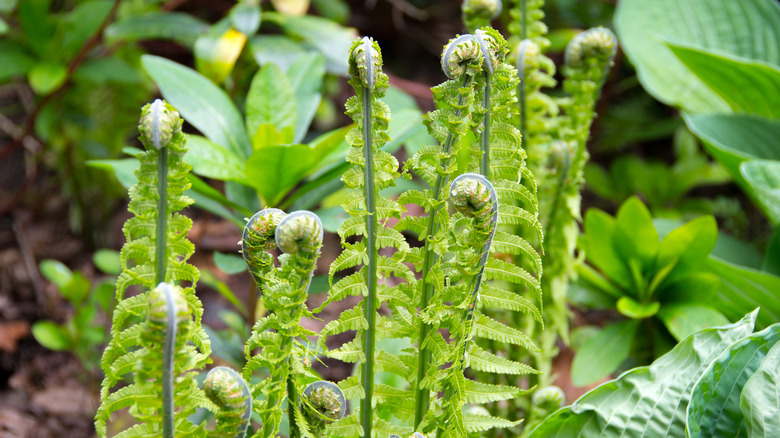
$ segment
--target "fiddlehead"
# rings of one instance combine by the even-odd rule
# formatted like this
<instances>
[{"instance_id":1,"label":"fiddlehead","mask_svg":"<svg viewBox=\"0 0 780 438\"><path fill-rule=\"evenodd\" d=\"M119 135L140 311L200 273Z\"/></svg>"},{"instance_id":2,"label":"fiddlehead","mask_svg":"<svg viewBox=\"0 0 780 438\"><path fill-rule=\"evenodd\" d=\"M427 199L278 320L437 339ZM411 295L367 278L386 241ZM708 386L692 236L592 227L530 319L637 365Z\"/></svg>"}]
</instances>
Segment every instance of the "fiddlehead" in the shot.
<instances>
[{"instance_id":1,"label":"fiddlehead","mask_svg":"<svg viewBox=\"0 0 780 438\"><path fill-rule=\"evenodd\" d=\"M175 431L199 436L204 433L202 426L191 424L187 418L197 407L213 407L198 388L192 384L190 373L202 368L209 360L210 348L207 337L200 324L202 309L192 287L182 288L173 284L184 281L194 285L198 277L198 270L186 262L193 252L193 246L185 237L192 221L177 212L193 202L182 193L189 187L186 176L191 168L182 161L187 137L181 132L181 119L172 107L159 100L143 108L140 127L140 139L148 151L139 154L138 183L130 189L130 212L135 215L126 222L123 230L127 241L120 252L123 270L117 280L116 293L117 302L112 320L112 338L104 352L101 362L105 375L101 388L101 404L96 415L96 430L100 436L105 436L107 423L112 413L124 407L132 406L131 412L141 422L118 436L128 436L138 433L162 433L171 437ZM130 373L134 373L133 384L112 392L112 388ZM124 294L131 285L140 289L140 293L128 299ZM176 310L175 324L167 318L169 306ZM161 277L165 282L155 283Z\"/></svg>"},{"instance_id":2,"label":"fiddlehead","mask_svg":"<svg viewBox=\"0 0 780 438\"><path fill-rule=\"evenodd\" d=\"M288 416L292 437L308 436L309 425L298 409L299 397L299 379L309 373L302 364L311 354L304 340L313 333L300 325L300 319L313 317L305 305L310 282L321 248L323 233L322 224L316 215L307 211L293 212L276 223L281 214L275 211L260 211L250 223L249 238L259 238L245 246L245 258L252 260L266 257L261 254L247 254L251 247L256 248L252 251L268 251L269 231L274 228L274 241L285 253L280 258L280 268L273 268L273 260L264 269L274 269L260 277L262 284L257 284L264 294L264 302L269 314L258 320L245 347L247 362L243 371L243 378L250 380L254 372L262 367L269 369L270 376L252 387L255 408L263 422L262 427L255 433L254 437L270 437L277 433L282 417L282 403L288 399Z\"/></svg>"},{"instance_id":3,"label":"fiddlehead","mask_svg":"<svg viewBox=\"0 0 780 438\"><path fill-rule=\"evenodd\" d=\"M209 371L204 382L204 390L206 395L219 409L216 413L217 429L210 436L214 438L244 438L251 420L252 408L252 399L249 387L244 379L235 371L229 367L219 366Z\"/></svg>"},{"instance_id":4,"label":"fiddlehead","mask_svg":"<svg viewBox=\"0 0 780 438\"><path fill-rule=\"evenodd\" d=\"M467 133L470 123L470 111L476 95L474 76L481 72L484 58L481 46L473 35L462 35L450 41L444 49L441 62L442 70L450 80L433 89L437 110L425 115L425 123L429 132L440 142L440 146L425 147L406 162L406 168L412 170L430 184L431 189L421 192L409 191L399 197L399 203L417 203L429 213L425 218L404 217L398 224L398 228L416 232L425 243L422 260L417 269L424 274L418 284L419 307L421 314L429 310L433 296L443 288L438 277L427 273L441 272L441 257L446 251L449 216L445 208L444 189L449 182L450 175L456 171L455 160L459 150L455 147ZM431 382L435 373L436 365L442 358L434 356L433 339L439 340L435 333L439 324L419 317L417 332L419 353L415 386L415 411L413 427L419 428L430 406Z\"/></svg>"},{"instance_id":5,"label":"fiddlehead","mask_svg":"<svg viewBox=\"0 0 780 438\"><path fill-rule=\"evenodd\" d=\"M464 0L462 6L462 19L468 32L472 33L479 28L489 25L491 21L500 15L502 10L502 4L501 0Z\"/></svg>"},{"instance_id":6,"label":"fiddlehead","mask_svg":"<svg viewBox=\"0 0 780 438\"><path fill-rule=\"evenodd\" d=\"M397 331L389 333L384 329L390 325L389 319L377 315L377 310L383 301L393 309L397 304L396 299L409 300L399 290L400 286L390 287L380 277L399 277L414 283L414 277L409 268L402 263L409 247L402 235L385 224L388 219L401 217L402 207L395 201L377 196L380 190L394 186L398 173L398 161L380 148L388 141L389 107L381 100L387 87L387 78L382 72L381 52L378 45L367 37L353 43L350 53L350 82L356 95L348 99L345 112L355 121L356 127L348 133L347 140L351 146L346 159L353 165L341 178L351 191L342 207L351 215L338 229L344 249L331 266L329 275L332 285L327 303L349 296L361 294L365 297L361 306L342 312L338 319L327 324L320 333L320 345L324 347L327 337L349 330L357 330L355 340L325 354L343 361L360 363L357 374L360 383L355 386L352 378L340 384L349 398L358 397L362 399L360 408L355 415L359 416L361 433L352 428L347 432L343 427L356 424L354 414L331 426L331 430L340 429L339 436L371 435L373 430L384 427L384 423L375 415L373 405L382 395L374 386L375 365L379 356L387 353L375 351L375 340L382 337L398 337ZM334 275L340 270L358 267L358 272L344 277L333 284ZM379 248L393 248L398 251L388 257L379 254ZM352 236L363 236L359 242L350 245L345 240Z\"/></svg>"},{"instance_id":7,"label":"fiddlehead","mask_svg":"<svg viewBox=\"0 0 780 438\"><path fill-rule=\"evenodd\" d=\"M305 388L301 399L303 408L302 412L311 427L311 432L317 436L322 436L325 426L339 420L345 416L347 408L347 403L343 391L334 383L320 380L310 384Z\"/></svg>"}]
</instances>

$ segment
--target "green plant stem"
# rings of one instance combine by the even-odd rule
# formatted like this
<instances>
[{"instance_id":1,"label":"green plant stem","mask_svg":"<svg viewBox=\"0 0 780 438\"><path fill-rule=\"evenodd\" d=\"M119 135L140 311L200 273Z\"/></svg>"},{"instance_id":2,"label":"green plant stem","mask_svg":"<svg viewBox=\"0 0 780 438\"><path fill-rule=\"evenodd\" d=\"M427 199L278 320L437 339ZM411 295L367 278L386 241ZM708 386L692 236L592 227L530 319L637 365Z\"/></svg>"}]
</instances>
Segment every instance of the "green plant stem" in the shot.
<instances>
[{"instance_id":1,"label":"green plant stem","mask_svg":"<svg viewBox=\"0 0 780 438\"><path fill-rule=\"evenodd\" d=\"M429 390L421 387L420 383L425 376L431 357L431 352L426 348L421 347L419 352L417 372L417 387L415 393L415 412L414 429L418 428L429 406ZM422 293L420 299L420 312L428 307L433 290L433 285L428 283L425 275L435 265L437 257L433 249L426 249L424 253L421 286ZM442 188L449 183L449 177L439 174L432 193L435 206L441 202L442 194ZM431 210L426 233L426 240L438 233L438 227L435 216L438 210ZM421 318L418 331L421 345L430 332L428 326ZM447 136L443 146L444 154L449 154L454 138L451 132ZM455 117L459 117L465 97L461 94L458 101L458 108L454 111ZM471 76L465 75L461 88L468 86L471 80ZM449 163L442 159L441 167L446 168Z\"/></svg>"},{"instance_id":2,"label":"green plant stem","mask_svg":"<svg viewBox=\"0 0 780 438\"><path fill-rule=\"evenodd\" d=\"M158 217L156 231L156 284L165 282L167 266L167 225L168 221L167 206L167 176L168 168L167 164L168 156L168 152L167 147L162 147L158 152L158 161L157 165L158 173L157 189L158 195Z\"/></svg>"},{"instance_id":3,"label":"green plant stem","mask_svg":"<svg viewBox=\"0 0 780 438\"><path fill-rule=\"evenodd\" d=\"M482 156L480 169L480 173L486 178L490 179L489 171L490 169L490 126L491 110L490 105L491 89L490 72L484 72L485 78L485 87L483 97L483 105L485 109L483 131L481 137L481 145Z\"/></svg>"},{"instance_id":4,"label":"green plant stem","mask_svg":"<svg viewBox=\"0 0 780 438\"><path fill-rule=\"evenodd\" d=\"M361 412L364 437L372 437L373 415L372 403L374 379L374 360L376 329L377 258L376 237L377 228L376 205L377 190L374 181L374 171L372 133L372 96L370 88L364 87L363 94L363 123L364 157L365 161L364 176L366 211L366 237L368 260L366 276L367 295L365 301L365 311L368 327L365 336L363 350L365 354L366 361L363 368L362 380L365 396L361 403ZM368 78L373 77L370 49L367 53Z\"/></svg>"},{"instance_id":5,"label":"green plant stem","mask_svg":"<svg viewBox=\"0 0 780 438\"><path fill-rule=\"evenodd\" d=\"M300 438L300 432L297 425L295 417L295 406L297 406L299 401L299 396L297 388L293 380L293 376L288 376L287 381L288 414L288 419L290 431L290 438Z\"/></svg>"},{"instance_id":6,"label":"green plant stem","mask_svg":"<svg viewBox=\"0 0 780 438\"><path fill-rule=\"evenodd\" d=\"M176 320L176 312L174 299L171 287L167 283L164 287L166 301L167 315L167 321L163 352L162 393L163 401L162 406L163 438L174 438L174 396L173 379L176 331L177 327Z\"/></svg>"}]
</instances>

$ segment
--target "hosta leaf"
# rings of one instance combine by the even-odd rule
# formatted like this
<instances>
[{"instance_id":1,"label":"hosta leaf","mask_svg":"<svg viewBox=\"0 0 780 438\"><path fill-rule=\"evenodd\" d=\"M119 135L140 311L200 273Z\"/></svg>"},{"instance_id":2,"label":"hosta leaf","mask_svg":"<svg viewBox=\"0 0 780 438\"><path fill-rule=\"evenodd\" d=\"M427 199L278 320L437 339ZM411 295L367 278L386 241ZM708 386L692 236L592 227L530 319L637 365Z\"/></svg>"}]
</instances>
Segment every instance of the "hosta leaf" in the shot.
<instances>
[{"instance_id":1,"label":"hosta leaf","mask_svg":"<svg viewBox=\"0 0 780 438\"><path fill-rule=\"evenodd\" d=\"M723 99L735 112L758 115L775 119L780 118L780 93L766 92L766 90L780 90L780 67L761 61L743 58L679 44L667 43L668 46L683 64L687 67L709 88Z\"/></svg>"},{"instance_id":2,"label":"hosta leaf","mask_svg":"<svg viewBox=\"0 0 780 438\"><path fill-rule=\"evenodd\" d=\"M572 405L558 411L547 418L531 433L530 438L545 438L553 436L568 437L600 437L604 438L634 436L685 437L685 413L690 397L690 392L702 372L724 351L735 342L752 333L757 313L753 312L738 322L727 326L703 330L689 337L648 367L635 368L623 374L615 380L602 385L584 395Z\"/></svg>"},{"instance_id":3,"label":"hosta leaf","mask_svg":"<svg viewBox=\"0 0 780 438\"><path fill-rule=\"evenodd\" d=\"M769 438L775 436L780 429L780 369L777 365L780 361L780 345L775 344L765 357L760 366L745 384L740 397L740 407L743 414L748 436L752 438Z\"/></svg>"},{"instance_id":4,"label":"hosta leaf","mask_svg":"<svg viewBox=\"0 0 780 438\"><path fill-rule=\"evenodd\" d=\"M744 162L740 166L740 172L751 189L753 195L758 202L759 206L772 223L776 225L780 222L780 161L776 160L753 160Z\"/></svg>"},{"instance_id":5,"label":"hosta leaf","mask_svg":"<svg viewBox=\"0 0 780 438\"><path fill-rule=\"evenodd\" d=\"M704 372L692 390L690 403L687 412L687 427L688 437L694 438L720 436L727 437L747 436L747 428L740 407L740 395L744 385L761 364L768 351L780 341L780 324L775 324L762 331L739 341L733 345L712 363Z\"/></svg>"}]
</instances>

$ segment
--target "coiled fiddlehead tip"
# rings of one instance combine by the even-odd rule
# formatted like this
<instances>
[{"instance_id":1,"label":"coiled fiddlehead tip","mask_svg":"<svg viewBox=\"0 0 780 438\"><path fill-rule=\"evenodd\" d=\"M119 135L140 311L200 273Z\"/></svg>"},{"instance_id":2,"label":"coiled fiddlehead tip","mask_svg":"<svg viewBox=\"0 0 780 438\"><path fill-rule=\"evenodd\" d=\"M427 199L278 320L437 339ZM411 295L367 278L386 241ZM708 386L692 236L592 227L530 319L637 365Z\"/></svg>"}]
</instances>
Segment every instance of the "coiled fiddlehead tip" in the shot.
<instances>
[{"instance_id":1,"label":"coiled fiddlehead tip","mask_svg":"<svg viewBox=\"0 0 780 438\"><path fill-rule=\"evenodd\" d=\"M266 208L255 213L248 221L244 228L242 235L242 249L245 255L250 251L250 248L261 248L265 250L269 250L274 248L275 244L274 238L276 230L279 224L286 215L282 210L274 208Z\"/></svg>"},{"instance_id":2,"label":"coiled fiddlehead tip","mask_svg":"<svg viewBox=\"0 0 780 438\"><path fill-rule=\"evenodd\" d=\"M487 20L495 19L501 12L502 8L502 4L501 0L464 0L462 4L462 10L465 17Z\"/></svg>"},{"instance_id":3,"label":"coiled fiddlehead tip","mask_svg":"<svg viewBox=\"0 0 780 438\"><path fill-rule=\"evenodd\" d=\"M526 71L535 69L539 67L538 58L541 53L540 47L530 39L526 39L517 44L513 52L513 55L515 59L515 66L517 69L519 74L523 75Z\"/></svg>"},{"instance_id":4,"label":"coiled fiddlehead tip","mask_svg":"<svg viewBox=\"0 0 780 438\"><path fill-rule=\"evenodd\" d=\"M181 131L182 124L182 120L175 108L161 99L157 99L153 102L142 107L142 112L138 128L140 133L140 137L147 149L153 147L158 150L167 146L172 139L173 135Z\"/></svg>"},{"instance_id":5,"label":"coiled fiddlehead tip","mask_svg":"<svg viewBox=\"0 0 780 438\"><path fill-rule=\"evenodd\" d=\"M497 214L497 196L491 183L482 175L471 173L467 173L459 176L452 181L450 188L450 200L456 210L469 217L473 217L483 221L487 221Z\"/></svg>"},{"instance_id":6,"label":"coiled fiddlehead tip","mask_svg":"<svg viewBox=\"0 0 780 438\"><path fill-rule=\"evenodd\" d=\"M169 300L173 300L175 319L177 325L190 319L189 307L183 294L181 287L162 282L155 288L151 290L148 299L149 306L148 319L152 324L165 325L168 323L168 304Z\"/></svg>"},{"instance_id":7,"label":"coiled fiddlehead tip","mask_svg":"<svg viewBox=\"0 0 780 438\"><path fill-rule=\"evenodd\" d=\"M245 381L237 372L230 368L223 366L218 366L209 371L204 382L204 391L207 397L214 403L220 407L230 411L243 411L249 406L251 406L251 395L248 387Z\"/></svg>"},{"instance_id":8,"label":"coiled fiddlehead tip","mask_svg":"<svg viewBox=\"0 0 780 438\"><path fill-rule=\"evenodd\" d=\"M299 251L310 254L314 253L321 247L324 233L322 223L317 215L309 211L296 211L286 216L279 224L276 229L275 238L277 246L286 253L298 253Z\"/></svg>"},{"instance_id":9,"label":"coiled fiddlehead tip","mask_svg":"<svg viewBox=\"0 0 780 438\"><path fill-rule=\"evenodd\" d=\"M450 41L445 47L442 55L441 62L442 69L446 76L451 79L457 79L461 77L465 74L473 75L480 70L484 58L481 48L474 35L468 34L458 36Z\"/></svg>"},{"instance_id":10,"label":"coiled fiddlehead tip","mask_svg":"<svg viewBox=\"0 0 780 438\"><path fill-rule=\"evenodd\" d=\"M349 72L354 77L359 77L364 87L370 89L374 89L382 73L382 62L381 53L378 44L369 37L363 37L362 39L354 42L350 51L349 62Z\"/></svg>"},{"instance_id":11,"label":"coiled fiddlehead tip","mask_svg":"<svg viewBox=\"0 0 780 438\"><path fill-rule=\"evenodd\" d=\"M321 380L312 383L305 388L303 394L307 399L310 405L317 410L317 412L334 421L338 420L345 416L346 412L346 399L341 389L335 384L331 382Z\"/></svg>"},{"instance_id":12,"label":"coiled fiddlehead tip","mask_svg":"<svg viewBox=\"0 0 780 438\"><path fill-rule=\"evenodd\" d=\"M588 59L594 59L605 68L610 65L617 51L617 39L614 33L609 29L602 27L595 27L579 34L572 39L567 46L564 57L566 65L573 68L578 68L584 66Z\"/></svg>"},{"instance_id":13,"label":"coiled fiddlehead tip","mask_svg":"<svg viewBox=\"0 0 780 438\"><path fill-rule=\"evenodd\" d=\"M476 30L474 34L481 48L485 62L485 68L489 74L492 74L505 57L508 50L506 41L501 34L491 27L487 26Z\"/></svg>"},{"instance_id":14,"label":"coiled fiddlehead tip","mask_svg":"<svg viewBox=\"0 0 780 438\"><path fill-rule=\"evenodd\" d=\"M565 395L562 389L556 386L548 386L543 388L542 388L533 395L532 402L534 406L541 408L548 412L551 412L560 408L565 404Z\"/></svg>"}]
</instances>

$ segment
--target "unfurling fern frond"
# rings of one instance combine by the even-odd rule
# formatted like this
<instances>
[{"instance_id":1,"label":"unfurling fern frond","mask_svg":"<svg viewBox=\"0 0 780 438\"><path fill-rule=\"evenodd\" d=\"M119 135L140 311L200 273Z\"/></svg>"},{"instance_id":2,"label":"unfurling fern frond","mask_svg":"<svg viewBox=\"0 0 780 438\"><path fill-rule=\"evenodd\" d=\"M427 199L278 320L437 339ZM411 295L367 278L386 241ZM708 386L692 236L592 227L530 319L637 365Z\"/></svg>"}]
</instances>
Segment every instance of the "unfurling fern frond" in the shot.
<instances>
[{"instance_id":1,"label":"unfurling fern frond","mask_svg":"<svg viewBox=\"0 0 780 438\"><path fill-rule=\"evenodd\" d=\"M331 266L330 277L332 283L336 272L359 266L358 272L344 277L333 284L327 303L349 295L364 294L362 306L344 312L338 319L326 325L319 343L324 346L327 337L349 330L358 330L355 340L325 354L331 357L350 362L360 362L359 371L362 399L358 413L363 436L371 436L378 419L374 413L374 382L375 344L377 337L386 335L379 328L387 325L376 315L381 302L379 288L386 288L384 295L400 296L383 283L380 277L398 277L414 283L414 276L402 261L409 247L401 233L386 226L387 219L400 217L403 208L395 201L378 197L378 191L393 186L398 176L398 161L380 148L388 141L389 108L381 100L388 85L387 78L382 72L382 62L379 46L367 37L352 44L349 61L351 78L349 82L355 90L356 95L349 99L345 110L357 126L346 136L351 148L346 157L352 165L342 178L347 187L353 190L342 207L352 216L339 229L344 250ZM356 432L355 428L342 429L345 424L354 424L347 418L327 427L331 435L346 436L347 431ZM378 255L381 247L396 249L396 254L389 257ZM363 236L359 242L350 245L344 241L351 236Z\"/></svg>"},{"instance_id":2,"label":"unfurling fern frond","mask_svg":"<svg viewBox=\"0 0 780 438\"><path fill-rule=\"evenodd\" d=\"M308 363L312 354L306 343L307 337L314 334L300 325L301 319L313 317L305 305L309 286L320 252L323 236L323 228L318 216L308 211L296 211L279 220L283 216L278 211L264 210L255 215L245 227L244 255L259 287L264 295L264 302L269 314L256 322L251 335L245 346L247 361L243 371L243 378L250 380L255 371L262 367L268 369L270 376L252 387L255 409L262 421L262 427L255 433L254 437L270 437L276 434L282 419L282 404L286 399L288 403L288 416L292 437L311 436L311 426L300 410L300 389L303 378L310 375L303 363ZM267 253L271 241L285 253L280 258L280 268L274 268L272 256ZM257 267L252 266L253 261L259 261ZM274 240L269 239L273 232Z\"/></svg>"},{"instance_id":3,"label":"unfurling fern frond","mask_svg":"<svg viewBox=\"0 0 780 438\"><path fill-rule=\"evenodd\" d=\"M502 11L502 4L501 0L464 0L462 4L462 19L468 32L472 33L479 28L489 25L491 21L499 16Z\"/></svg>"},{"instance_id":4,"label":"unfurling fern frond","mask_svg":"<svg viewBox=\"0 0 780 438\"><path fill-rule=\"evenodd\" d=\"M186 262L195 249L185 237L192 221L177 212L193 202L182 193L189 187L187 177L190 167L181 160L185 152L186 137L181 131L182 121L175 109L159 99L143 108L139 129L141 133L140 139L148 151L139 154L138 183L130 189L130 211L135 216L126 222L123 230L127 241L121 250L122 272L117 280L116 297L117 301L112 320L112 338L104 352L101 362L105 375L101 388L101 404L96 415L96 430L100 436L105 436L107 423L115 410L130 406L130 412L141 422L117 436L133 436L140 433L160 434L171 438L175 432L203 436L205 432L202 426L189 423L188 416L198 407L215 408L195 385L191 375L209 363L210 345L201 325L202 307L192 287L182 288L175 283L186 282L193 286L198 278L198 270ZM134 383L113 393L112 388L132 373ZM130 286L137 288L139 293L131 297L124 297Z\"/></svg>"},{"instance_id":5,"label":"unfurling fern frond","mask_svg":"<svg viewBox=\"0 0 780 438\"><path fill-rule=\"evenodd\" d=\"M216 414L217 427L215 431L210 434L210 438L244 438L251 420L252 408L252 398L250 390L245 380L233 369L222 366L218 366L209 371L204 382L204 390L206 395L219 409Z\"/></svg>"}]
</instances>

